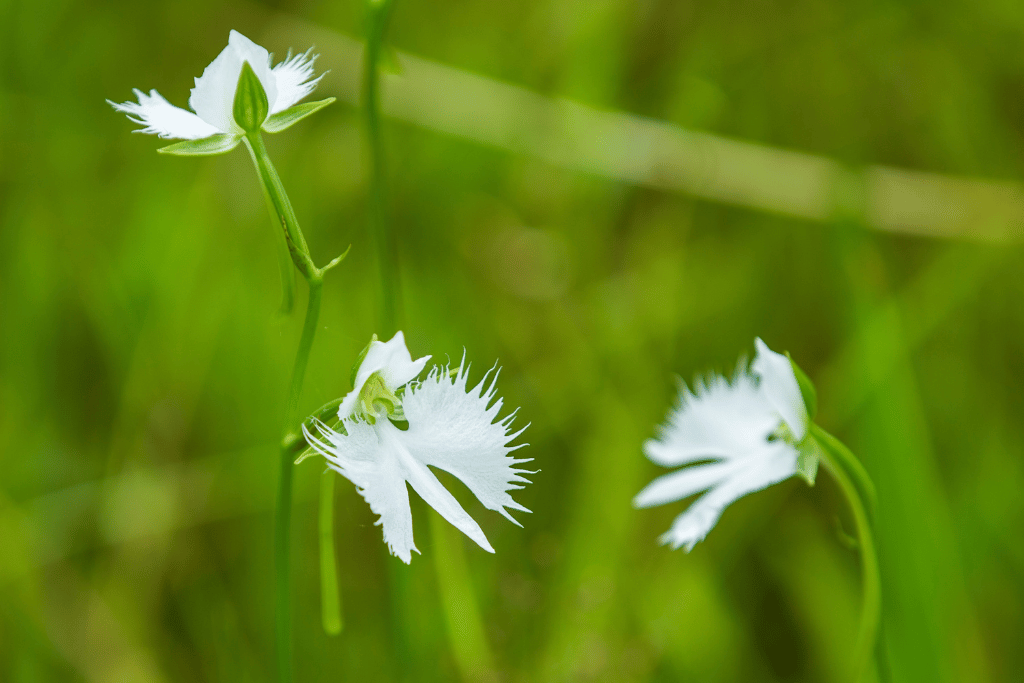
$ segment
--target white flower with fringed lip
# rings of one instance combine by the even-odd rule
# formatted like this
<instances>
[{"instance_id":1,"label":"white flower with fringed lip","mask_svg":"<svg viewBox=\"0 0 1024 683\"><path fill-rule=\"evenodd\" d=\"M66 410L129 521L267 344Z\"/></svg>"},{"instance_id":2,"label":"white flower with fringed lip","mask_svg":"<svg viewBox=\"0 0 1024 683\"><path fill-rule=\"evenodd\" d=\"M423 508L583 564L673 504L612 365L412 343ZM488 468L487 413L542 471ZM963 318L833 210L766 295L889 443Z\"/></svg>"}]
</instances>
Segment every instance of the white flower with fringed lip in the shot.
<instances>
[{"instance_id":1,"label":"white flower with fringed lip","mask_svg":"<svg viewBox=\"0 0 1024 683\"><path fill-rule=\"evenodd\" d=\"M531 460L514 458L511 453L526 444L508 446L525 428L509 433L515 412L497 421L503 399L495 397L496 370L489 371L474 387L468 388L468 368L464 362L456 372L435 365L423 381L415 381L430 357L413 360L406 347L401 331L389 342L372 341L356 373L354 388L342 401L339 411L343 431L336 431L316 421L316 436L302 426L308 444L327 459L328 466L354 483L382 524L384 539L392 553L408 564L415 548L407 483L444 518L489 552L495 552L478 525L431 471L432 467L448 472L462 481L486 508L499 512L518 526L508 509L530 512L512 499L510 492L529 482L522 475L532 473L516 466ZM408 429L400 429L391 418L407 420Z\"/></svg>"},{"instance_id":2,"label":"white flower with fringed lip","mask_svg":"<svg viewBox=\"0 0 1024 683\"><path fill-rule=\"evenodd\" d=\"M659 428L659 437L644 443L644 453L655 463L665 467L690 466L656 479L636 496L633 506L643 508L670 503L707 491L676 518L670 530L659 538L662 543L689 551L714 527L725 507L739 498L785 480L801 471L798 461L810 419L793 366L789 358L770 350L760 339L755 339L757 354L749 369L742 363L731 383L721 376L714 376L692 392L683 384L678 404L670 413L666 424Z\"/></svg>"},{"instance_id":3,"label":"white flower with fringed lip","mask_svg":"<svg viewBox=\"0 0 1024 683\"><path fill-rule=\"evenodd\" d=\"M293 107L314 90L322 77L312 78L316 56L309 51L288 58L272 67L270 52L233 29L229 36L229 44L206 68L201 77L196 78L189 100L190 111L172 105L154 89L148 95L138 89L134 90L139 102L110 103L115 109L128 115L131 120L143 126L138 132L157 135L162 138L193 140L220 138L224 148L233 140L236 145L245 132L232 113L243 64L249 63L267 98L268 116L261 124L265 132L278 132L330 102L334 99Z\"/></svg>"}]
</instances>

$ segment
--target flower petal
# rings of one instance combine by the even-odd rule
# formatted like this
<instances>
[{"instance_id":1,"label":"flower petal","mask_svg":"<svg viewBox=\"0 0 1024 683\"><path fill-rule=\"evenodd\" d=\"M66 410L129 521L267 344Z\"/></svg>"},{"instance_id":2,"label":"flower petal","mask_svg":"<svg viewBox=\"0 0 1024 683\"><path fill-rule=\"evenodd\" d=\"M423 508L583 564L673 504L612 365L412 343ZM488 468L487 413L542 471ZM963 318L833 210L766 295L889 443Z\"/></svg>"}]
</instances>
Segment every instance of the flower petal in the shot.
<instances>
[{"instance_id":1,"label":"flower petal","mask_svg":"<svg viewBox=\"0 0 1024 683\"><path fill-rule=\"evenodd\" d=\"M269 102L274 102L277 96L276 81L271 75L269 53L264 49L233 29L229 37L229 44L206 68L201 77L195 79L195 86L191 91L189 105L204 121L226 133L244 133L234 120L233 107L235 93L243 62L249 62L264 88Z\"/></svg>"},{"instance_id":2,"label":"flower petal","mask_svg":"<svg viewBox=\"0 0 1024 683\"><path fill-rule=\"evenodd\" d=\"M759 451L746 460L745 465L726 480L695 501L688 509L676 518L670 530L661 536L659 540L675 549L683 545L688 553L714 527L725 508L740 497L760 490L793 476L796 472L797 450L791 445L781 440L765 443Z\"/></svg>"},{"instance_id":3,"label":"flower petal","mask_svg":"<svg viewBox=\"0 0 1024 683\"><path fill-rule=\"evenodd\" d=\"M388 419L380 419L376 427L383 448L395 454L402 466L407 480L421 497L444 518L488 552L494 553L494 549L489 543L479 526L429 469L410 454L408 448L414 438L406 432L400 431Z\"/></svg>"},{"instance_id":4,"label":"flower petal","mask_svg":"<svg viewBox=\"0 0 1024 683\"><path fill-rule=\"evenodd\" d=\"M809 417L791 362L786 356L770 350L761 339L757 338L755 342L757 354L751 367L752 372L760 377L762 390L775 409L793 433L797 442L801 441L806 433Z\"/></svg>"},{"instance_id":5,"label":"flower petal","mask_svg":"<svg viewBox=\"0 0 1024 683\"><path fill-rule=\"evenodd\" d=\"M430 356L426 356L414 361L406 346L403 333L399 330L389 342L374 341L370 343L368 350L357 372L353 390L346 395L340 404L338 414L341 419L349 418L356 406L359 394L366 382L373 373L380 372L387 387L393 391L406 384L421 373Z\"/></svg>"},{"instance_id":6,"label":"flower petal","mask_svg":"<svg viewBox=\"0 0 1024 683\"><path fill-rule=\"evenodd\" d=\"M287 109L312 92L317 86L324 74L310 81L314 71L314 65L317 55L311 53L312 47L304 53L292 56L273 67L272 72L276 80L277 95L276 100L272 100L270 113L274 114Z\"/></svg>"},{"instance_id":7,"label":"flower petal","mask_svg":"<svg viewBox=\"0 0 1024 683\"><path fill-rule=\"evenodd\" d=\"M741 459L732 460L688 467L657 478L642 490L633 500L634 507L639 508L651 507L677 501L715 486L747 464Z\"/></svg>"},{"instance_id":8,"label":"flower petal","mask_svg":"<svg viewBox=\"0 0 1024 683\"><path fill-rule=\"evenodd\" d=\"M494 400L497 371L488 385L486 376L471 389L467 389L468 367L464 363L453 378L446 368L434 368L423 382L410 385L403 399L403 407L409 426L405 440L413 457L427 465L441 469L459 478L488 509L499 512L515 524L519 525L506 508L530 512L513 500L508 491L521 489L529 481L520 475L532 472L515 467L531 459L515 459L509 454L522 446L508 446L523 430L509 433L514 413L496 422L502 406L502 399Z\"/></svg>"},{"instance_id":9,"label":"flower petal","mask_svg":"<svg viewBox=\"0 0 1024 683\"><path fill-rule=\"evenodd\" d=\"M379 519L377 523L383 527L383 537L391 552L408 565L411 560L411 551L419 552L414 545L411 513L406 478L406 469L394 449L384 448L374 426L364 422L346 422L347 434L341 434L321 424L317 424L319 436L311 434L304 424L303 429L308 443L326 458L329 466L353 483Z\"/></svg>"},{"instance_id":10,"label":"flower petal","mask_svg":"<svg viewBox=\"0 0 1024 683\"><path fill-rule=\"evenodd\" d=\"M133 102L117 103L108 101L115 109L128 115L129 119L145 127L136 132L155 134L162 138L175 138L188 140L205 138L217 134L221 131L203 120L195 114L172 105L154 89L148 95L136 89L134 92L138 99L138 103Z\"/></svg>"},{"instance_id":11,"label":"flower petal","mask_svg":"<svg viewBox=\"0 0 1024 683\"><path fill-rule=\"evenodd\" d=\"M252 41L239 32L232 30L229 35L229 46L235 50L240 58L241 62L248 62L259 79L264 89L269 103L274 103L278 97L277 79L273 74L271 67L271 55L266 49ZM271 109L271 114L275 110Z\"/></svg>"},{"instance_id":12,"label":"flower petal","mask_svg":"<svg viewBox=\"0 0 1024 683\"><path fill-rule=\"evenodd\" d=\"M778 425L778 416L750 375L740 372L732 383L719 376L710 379L693 394L682 384L677 405L670 413L666 424L658 428L658 439L648 440L644 445L644 451L648 458L657 464L667 467L676 466L705 459L741 457L760 446Z\"/></svg>"}]
</instances>

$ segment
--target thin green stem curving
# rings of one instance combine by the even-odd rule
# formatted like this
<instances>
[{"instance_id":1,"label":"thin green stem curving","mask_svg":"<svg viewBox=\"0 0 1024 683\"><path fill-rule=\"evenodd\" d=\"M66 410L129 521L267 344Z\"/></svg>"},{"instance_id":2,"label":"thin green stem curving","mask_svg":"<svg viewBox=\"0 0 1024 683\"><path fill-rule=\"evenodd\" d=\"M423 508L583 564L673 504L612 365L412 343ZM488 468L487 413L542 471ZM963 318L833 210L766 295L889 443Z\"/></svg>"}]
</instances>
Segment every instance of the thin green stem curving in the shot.
<instances>
[{"instance_id":1,"label":"thin green stem curving","mask_svg":"<svg viewBox=\"0 0 1024 683\"><path fill-rule=\"evenodd\" d=\"M367 5L367 36L364 63L363 93L363 111L369 146L371 167L369 216L370 228L377 246L381 286L381 332L386 339L397 330L399 276L397 246L390 224L387 209L386 182L386 162L380 122L380 62L383 40L392 4L390 0L368 0Z\"/></svg>"},{"instance_id":2,"label":"thin green stem curving","mask_svg":"<svg viewBox=\"0 0 1024 683\"><path fill-rule=\"evenodd\" d=\"M244 139L257 172L275 223L280 226L282 235L293 264L308 284L307 308L294 364L287 403L284 432L280 444L279 476L274 528L276 634L279 683L290 683L292 675L291 594L290 577L290 530L292 499L293 459L295 448L304 441L297 424L298 407L312 345L318 326L324 274L338 264L347 255L348 250L322 268L316 267L309 253L308 247L289 199L278 174L268 155L261 136L258 130L246 135Z\"/></svg>"},{"instance_id":3,"label":"thin green stem curving","mask_svg":"<svg viewBox=\"0 0 1024 683\"><path fill-rule=\"evenodd\" d=\"M244 139L274 213L275 219L282 228L289 253L296 268L307 280L320 274L311 259L307 245L290 201L275 168L268 155L260 133L247 134Z\"/></svg>"},{"instance_id":4,"label":"thin green stem curving","mask_svg":"<svg viewBox=\"0 0 1024 683\"><path fill-rule=\"evenodd\" d=\"M859 683L870 665L878 635L881 613L881 589L879 565L869 514L862 496L861 489L849 474L850 463L846 461L848 456L856 461L851 452L836 439L816 425L811 424L811 434L823 445L822 454L823 463L838 484L851 509L857 531L862 577L862 605L858 632L854 653L852 683ZM866 472L860 467L867 482ZM841 452L836 448L836 444L842 447Z\"/></svg>"}]
</instances>

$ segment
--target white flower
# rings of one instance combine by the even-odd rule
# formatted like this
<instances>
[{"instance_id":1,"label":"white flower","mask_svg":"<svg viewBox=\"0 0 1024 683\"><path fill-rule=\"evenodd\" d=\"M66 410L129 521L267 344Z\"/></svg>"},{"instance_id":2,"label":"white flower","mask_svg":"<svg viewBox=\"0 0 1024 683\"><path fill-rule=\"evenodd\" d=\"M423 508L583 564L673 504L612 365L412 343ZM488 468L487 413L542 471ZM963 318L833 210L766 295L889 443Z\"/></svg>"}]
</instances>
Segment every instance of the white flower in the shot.
<instances>
[{"instance_id":1,"label":"white flower","mask_svg":"<svg viewBox=\"0 0 1024 683\"><path fill-rule=\"evenodd\" d=\"M355 375L353 390L345 396L339 408L338 414L340 419L350 418L356 410L359 397L367 382L377 372L387 391L392 394L400 388L414 379L421 373L430 356L426 356L414 361L406 346L403 332L398 331L389 342L381 342L374 338L367 348L366 353Z\"/></svg>"},{"instance_id":2,"label":"white flower","mask_svg":"<svg viewBox=\"0 0 1024 683\"><path fill-rule=\"evenodd\" d=\"M148 95L136 89L137 103L131 101L120 104L108 101L116 110L127 114L132 121L144 126L139 132L157 135L162 138L193 140L220 134L239 136L245 132L234 120L233 109L235 94L243 64L248 61L266 93L270 117L287 109L313 91L322 77L311 80L316 56L308 52L290 57L271 68L271 56L268 51L232 29L229 38L229 44L204 71L201 77L195 79L195 86L191 91L189 105L195 113L173 106L154 89Z\"/></svg>"},{"instance_id":3,"label":"white flower","mask_svg":"<svg viewBox=\"0 0 1024 683\"><path fill-rule=\"evenodd\" d=\"M519 526L508 510L529 511L514 501L509 493L530 482L520 475L532 473L516 466L530 459L515 459L510 453L525 445L508 446L525 428L509 433L515 412L497 421L503 399L494 400L497 372L488 372L476 386L467 389L467 368L464 362L455 374L435 365L423 381L414 381L428 358L412 361L400 332L388 343L373 341L357 373L356 387L344 400L339 411L344 429L342 433L316 422L318 436L303 427L307 442L327 459L328 466L354 483L382 524L384 539L392 553L408 564L415 549L407 483L442 516L487 551L494 552L481 529L429 468L442 469L460 479L487 508L498 512ZM401 429L389 419L401 414L408 423L407 429ZM401 403L388 410L393 401Z\"/></svg>"},{"instance_id":4,"label":"white flower","mask_svg":"<svg viewBox=\"0 0 1024 683\"><path fill-rule=\"evenodd\" d=\"M787 357L770 350L761 340L756 339L757 356L748 370L742 363L731 383L721 376L712 377L693 393L682 385L678 404L669 414L666 425L659 428L659 438L644 443L644 453L656 464L667 467L699 463L657 478L635 497L634 507L644 508L672 502L707 491L676 518L670 530L659 538L662 543L689 551L713 528L725 507L742 496L762 489L793 476L798 471L798 444L803 440L808 428L809 418L791 362Z\"/></svg>"}]
</instances>

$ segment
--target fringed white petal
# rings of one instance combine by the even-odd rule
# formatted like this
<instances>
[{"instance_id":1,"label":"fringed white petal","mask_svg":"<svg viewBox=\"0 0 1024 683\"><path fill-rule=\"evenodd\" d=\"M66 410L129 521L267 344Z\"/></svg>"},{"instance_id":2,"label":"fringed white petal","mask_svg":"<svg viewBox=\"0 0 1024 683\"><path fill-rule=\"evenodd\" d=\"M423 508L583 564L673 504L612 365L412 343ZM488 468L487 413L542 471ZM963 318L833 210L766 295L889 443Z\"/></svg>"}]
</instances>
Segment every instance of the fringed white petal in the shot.
<instances>
[{"instance_id":1,"label":"fringed white petal","mask_svg":"<svg viewBox=\"0 0 1024 683\"><path fill-rule=\"evenodd\" d=\"M227 133L240 133L244 131L234 122L233 112L234 98L243 63L248 62L264 87L269 103L275 102L277 97L276 79L272 76L269 52L236 31L232 30L229 37L229 44L206 68L201 77L195 79L195 86L191 91L189 105L204 121Z\"/></svg>"},{"instance_id":2,"label":"fringed white petal","mask_svg":"<svg viewBox=\"0 0 1024 683\"><path fill-rule=\"evenodd\" d=\"M755 344L757 354L751 366L751 372L760 377L762 390L783 420L793 433L797 441L801 441L806 433L809 417L791 362L786 356L770 350L761 339L757 337Z\"/></svg>"},{"instance_id":3,"label":"fringed white petal","mask_svg":"<svg viewBox=\"0 0 1024 683\"><path fill-rule=\"evenodd\" d=\"M667 418L667 424L658 428L658 439L648 440L644 445L644 451L648 458L657 464L670 467L707 459L739 457L757 447L778 427L779 418L760 390L754 378L745 373L739 373L731 384L720 375L710 379L692 393L685 385L681 385L678 402Z\"/></svg>"},{"instance_id":4,"label":"fringed white petal","mask_svg":"<svg viewBox=\"0 0 1024 683\"><path fill-rule=\"evenodd\" d=\"M292 106L312 92L317 86L324 74L312 80L314 65L317 55L311 53L312 48L304 53L292 56L273 67L272 72L276 80L277 95L276 100L271 102L270 114L277 113Z\"/></svg>"},{"instance_id":5,"label":"fringed white petal","mask_svg":"<svg viewBox=\"0 0 1024 683\"><path fill-rule=\"evenodd\" d=\"M138 89L134 90L139 103L132 102L116 103L107 100L116 110L127 114L130 120L144 126L136 132L157 135L162 138L183 139L200 139L224 132L204 121L196 114L172 105L155 90L151 90L149 96Z\"/></svg>"},{"instance_id":6,"label":"fringed white petal","mask_svg":"<svg viewBox=\"0 0 1024 683\"><path fill-rule=\"evenodd\" d=\"M494 553L494 549L489 543L480 527L436 477L427 466L412 456L408 448L413 440L407 433L398 429L387 418L377 422L376 428L382 447L396 454L404 470L405 477L419 495L446 520L465 534L488 552Z\"/></svg>"},{"instance_id":7,"label":"fringed white petal","mask_svg":"<svg viewBox=\"0 0 1024 683\"><path fill-rule=\"evenodd\" d=\"M409 386L403 399L403 408L410 427L403 438L414 458L428 465L445 471L460 479L487 508L498 512L514 523L519 524L509 513L509 509L530 512L513 500L509 492L520 489L529 482L523 475L533 473L517 466L531 460L514 458L511 453L524 445L508 446L525 428L510 432L514 413L498 421L503 400L495 398L495 383L498 371L489 372L472 389L467 389L468 367L464 364L454 376L445 368L434 367L424 381Z\"/></svg>"},{"instance_id":8,"label":"fringed white petal","mask_svg":"<svg viewBox=\"0 0 1024 683\"><path fill-rule=\"evenodd\" d=\"M738 469L727 479L721 482L696 501L684 512L677 517L669 531L662 535L659 540L674 549L682 547L688 552L707 535L717 522L725 507L744 495L758 491L793 476L796 472L797 450L791 445L782 441L767 442L755 453L744 459L744 467Z\"/></svg>"},{"instance_id":9,"label":"fringed white petal","mask_svg":"<svg viewBox=\"0 0 1024 683\"><path fill-rule=\"evenodd\" d=\"M642 490L632 501L635 508L647 508L677 501L706 490L721 483L745 465L742 460L729 460L688 467L659 477Z\"/></svg>"},{"instance_id":10,"label":"fringed white petal","mask_svg":"<svg viewBox=\"0 0 1024 683\"><path fill-rule=\"evenodd\" d=\"M329 467L351 481L379 519L377 524L382 526L384 539L391 553L407 564L411 562L411 551L417 551L413 540L412 519L406 483L408 472L395 448L387 448L375 426L364 422L346 422L346 434L338 433L321 424L317 424L319 435L313 435L302 425L307 441L327 460Z\"/></svg>"},{"instance_id":11,"label":"fringed white petal","mask_svg":"<svg viewBox=\"0 0 1024 683\"><path fill-rule=\"evenodd\" d=\"M369 377L379 371L388 389L395 391L417 377L422 371L431 356L427 356L413 360L406 346L403 333L399 330L389 342L372 341L357 372L353 390L344 397L338 411L339 418L344 419L350 417L356 407L359 394Z\"/></svg>"}]
</instances>

